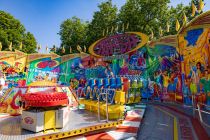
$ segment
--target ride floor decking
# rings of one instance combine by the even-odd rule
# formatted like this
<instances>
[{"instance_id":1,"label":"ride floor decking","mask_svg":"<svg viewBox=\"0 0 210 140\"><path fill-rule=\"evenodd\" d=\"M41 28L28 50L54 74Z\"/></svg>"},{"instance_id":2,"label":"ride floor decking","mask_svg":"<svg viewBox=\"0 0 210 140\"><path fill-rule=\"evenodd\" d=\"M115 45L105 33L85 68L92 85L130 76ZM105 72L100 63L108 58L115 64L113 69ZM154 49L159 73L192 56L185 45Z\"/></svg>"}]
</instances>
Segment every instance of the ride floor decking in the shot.
<instances>
[{"instance_id":1,"label":"ride floor decking","mask_svg":"<svg viewBox=\"0 0 210 140\"><path fill-rule=\"evenodd\" d=\"M31 137L38 136L45 134L61 132L78 129L94 125L100 124L102 123L98 122L98 118L96 113L89 112L85 110L72 110L69 112L69 116L68 116L70 120L69 122L64 128L60 129L56 129L56 131L52 130L49 130L45 133L42 132L36 133L26 130L22 129L21 126L21 116L10 116L2 118L0 118L0 140L23 140ZM101 119L103 119L102 117Z\"/></svg>"}]
</instances>

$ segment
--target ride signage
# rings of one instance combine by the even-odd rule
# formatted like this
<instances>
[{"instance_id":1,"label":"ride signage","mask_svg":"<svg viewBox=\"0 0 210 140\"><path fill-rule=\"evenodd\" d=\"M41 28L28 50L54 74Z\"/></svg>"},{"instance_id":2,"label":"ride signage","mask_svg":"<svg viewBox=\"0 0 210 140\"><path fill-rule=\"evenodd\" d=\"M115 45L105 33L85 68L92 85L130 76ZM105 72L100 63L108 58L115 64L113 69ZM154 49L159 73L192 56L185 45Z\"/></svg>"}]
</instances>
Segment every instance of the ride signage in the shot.
<instances>
[{"instance_id":1,"label":"ride signage","mask_svg":"<svg viewBox=\"0 0 210 140\"><path fill-rule=\"evenodd\" d=\"M144 34L137 32L129 32L122 34L118 34L104 38L101 39L97 41L90 46L89 51L92 55L100 57L111 56L116 55L120 55L128 53L134 51L138 49L144 45L148 42L148 36L147 36Z\"/></svg>"}]
</instances>

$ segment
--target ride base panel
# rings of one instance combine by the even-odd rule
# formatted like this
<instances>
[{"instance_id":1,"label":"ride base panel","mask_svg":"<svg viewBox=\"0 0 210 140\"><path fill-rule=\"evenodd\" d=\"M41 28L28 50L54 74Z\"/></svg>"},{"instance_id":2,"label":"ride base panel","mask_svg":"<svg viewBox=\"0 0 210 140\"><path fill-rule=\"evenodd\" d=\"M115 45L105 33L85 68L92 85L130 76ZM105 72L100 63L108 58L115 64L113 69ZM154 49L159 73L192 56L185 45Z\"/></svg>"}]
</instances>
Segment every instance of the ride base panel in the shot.
<instances>
[{"instance_id":1,"label":"ride base panel","mask_svg":"<svg viewBox=\"0 0 210 140\"><path fill-rule=\"evenodd\" d=\"M11 140L16 139L20 140L25 139L36 136L39 136L44 134L43 132L35 133L21 128L21 116L10 116L8 117L0 118L0 126L4 126L5 127L0 127L0 139L4 139ZM83 110L71 110L68 115L69 121L66 126L63 127L63 129L56 129L56 131L55 131L52 129L47 131L46 134L58 132L62 132L71 130L78 129L85 127L96 125L98 124L102 124L102 122L100 123L98 121L97 114ZM102 118L103 120L103 117Z\"/></svg>"}]
</instances>

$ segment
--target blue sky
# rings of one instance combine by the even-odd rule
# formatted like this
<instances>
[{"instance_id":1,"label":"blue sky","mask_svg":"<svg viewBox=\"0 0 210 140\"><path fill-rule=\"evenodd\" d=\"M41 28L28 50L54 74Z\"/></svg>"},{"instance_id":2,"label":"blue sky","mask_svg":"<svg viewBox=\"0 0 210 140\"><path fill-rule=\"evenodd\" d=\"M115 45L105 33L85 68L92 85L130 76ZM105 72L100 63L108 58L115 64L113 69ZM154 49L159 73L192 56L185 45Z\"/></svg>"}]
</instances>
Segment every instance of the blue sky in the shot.
<instances>
[{"instance_id":1,"label":"blue sky","mask_svg":"<svg viewBox=\"0 0 210 140\"><path fill-rule=\"evenodd\" d=\"M94 12L98 10L97 5L105 0L0 0L0 9L7 12L11 14L16 18L20 20L25 27L27 31L33 33L38 43L43 47L47 45L51 47L54 44L59 46L60 42L60 38L58 34L60 25L64 20L73 16L77 16L85 21L87 20L91 20ZM172 0L170 5L175 6L182 1L183 4L187 4L192 0ZM119 9L127 0L113 0L113 3L117 5ZM206 5L204 11L210 10L210 0L205 0Z\"/></svg>"}]
</instances>

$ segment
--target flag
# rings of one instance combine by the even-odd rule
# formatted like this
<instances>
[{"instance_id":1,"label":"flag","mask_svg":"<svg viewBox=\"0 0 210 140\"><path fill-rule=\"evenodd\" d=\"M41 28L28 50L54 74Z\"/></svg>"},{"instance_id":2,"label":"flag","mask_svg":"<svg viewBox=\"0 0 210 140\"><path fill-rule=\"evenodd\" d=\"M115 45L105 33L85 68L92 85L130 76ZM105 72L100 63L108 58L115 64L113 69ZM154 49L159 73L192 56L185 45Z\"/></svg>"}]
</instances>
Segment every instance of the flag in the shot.
<instances>
[{"instance_id":1,"label":"flag","mask_svg":"<svg viewBox=\"0 0 210 140\"><path fill-rule=\"evenodd\" d=\"M201 0L199 1L199 5L198 12L200 13L202 10L203 12L204 4L203 0Z\"/></svg>"},{"instance_id":2,"label":"flag","mask_svg":"<svg viewBox=\"0 0 210 140\"><path fill-rule=\"evenodd\" d=\"M112 25L111 32L112 33L113 33L114 27Z\"/></svg>"},{"instance_id":3,"label":"flag","mask_svg":"<svg viewBox=\"0 0 210 140\"><path fill-rule=\"evenodd\" d=\"M129 21L126 26L126 29L130 28L129 27Z\"/></svg>"},{"instance_id":4,"label":"flag","mask_svg":"<svg viewBox=\"0 0 210 140\"><path fill-rule=\"evenodd\" d=\"M9 50L12 51L12 41L9 46Z\"/></svg>"},{"instance_id":5,"label":"flag","mask_svg":"<svg viewBox=\"0 0 210 140\"><path fill-rule=\"evenodd\" d=\"M163 31L161 26L159 29L159 35L162 36L163 35Z\"/></svg>"},{"instance_id":6,"label":"flag","mask_svg":"<svg viewBox=\"0 0 210 140\"><path fill-rule=\"evenodd\" d=\"M176 30L177 32L180 28L180 24L177 18L176 23Z\"/></svg>"},{"instance_id":7,"label":"flag","mask_svg":"<svg viewBox=\"0 0 210 140\"><path fill-rule=\"evenodd\" d=\"M46 46L46 51L48 51L48 46Z\"/></svg>"},{"instance_id":8,"label":"flag","mask_svg":"<svg viewBox=\"0 0 210 140\"><path fill-rule=\"evenodd\" d=\"M56 47L57 46L53 45L53 48L49 49L51 50L49 51L56 52Z\"/></svg>"},{"instance_id":9,"label":"flag","mask_svg":"<svg viewBox=\"0 0 210 140\"><path fill-rule=\"evenodd\" d=\"M41 45L37 45L37 50L39 51L41 49Z\"/></svg>"},{"instance_id":10,"label":"flag","mask_svg":"<svg viewBox=\"0 0 210 140\"><path fill-rule=\"evenodd\" d=\"M166 27L167 27L166 31L169 32L170 30L170 26L168 22L167 21Z\"/></svg>"},{"instance_id":11,"label":"flag","mask_svg":"<svg viewBox=\"0 0 210 140\"><path fill-rule=\"evenodd\" d=\"M118 32L118 24L115 29L115 32Z\"/></svg>"},{"instance_id":12,"label":"flag","mask_svg":"<svg viewBox=\"0 0 210 140\"><path fill-rule=\"evenodd\" d=\"M124 22L122 25L122 32L124 32L125 31Z\"/></svg>"},{"instance_id":13,"label":"flag","mask_svg":"<svg viewBox=\"0 0 210 140\"><path fill-rule=\"evenodd\" d=\"M0 41L0 52L2 49L2 43Z\"/></svg>"},{"instance_id":14,"label":"flag","mask_svg":"<svg viewBox=\"0 0 210 140\"><path fill-rule=\"evenodd\" d=\"M81 54L82 50L81 47L78 45L77 44L77 49Z\"/></svg>"},{"instance_id":15,"label":"flag","mask_svg":"<svg viewBox=\"0 0 210 140\"><path fill-rule=\"evenodd\" d=\"M151 39L155 38L154 37L154 34L152 30L151 31Z\"/></svg>"},{"instance_id":16,"label":"flag","mask_svg":"<svg viewBox=\"0 0 210 140\"><path fill-rule=\"evenodd\" d=\"M187 18L185 13L183 13L183 23L186 24L187 22Z\"/></svg>"},{"instance_id":17,"label":"flag","mask_svg":"<svg viewBox=\"0 0 210 140\"><path fill-rule=\"evenodd\" d=\"M19 48L21 51L22 49L22 45L23 45L21 41Z\"/></svg>"},{"instance_id":18,"label":"flag","mask_svg":"<svg viewBox=\"0 0 210 140\"><path fill-rule=\"evenodd\" d=\"M84 52L86 52L86 46L84 46Z\"/></svg>"},{"instance_id":19,"label":"flag","mask_svg":"<svg viewBox=\"0 0 210 140\"><path fill-rule=\"evenodd\" d=\"M63 45L62 49L62 53L65 53L65 47Z\"/></svg>"},{"instance_id":20,"label":"flag","mask_svg":"<svg viewBox=\"0 0 210 140\"><path fill-rule=\"evenodd\" d=\"M70 49L69 52L72 53L72 49L70 45Z\"/></svg>"},{"instance_id":21,"label":"flag","mask_svg":"<svg viewBox=\"0 0 210 140\"><path fill-rule=\"evenodd\" d=\"M192 3L192 12L191 16L194 17L197 10L196 5L195 7L194 3Z\"/></svg>"}]
</instances>

